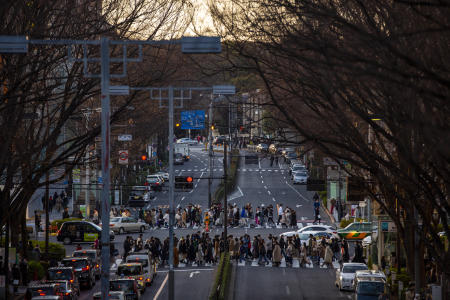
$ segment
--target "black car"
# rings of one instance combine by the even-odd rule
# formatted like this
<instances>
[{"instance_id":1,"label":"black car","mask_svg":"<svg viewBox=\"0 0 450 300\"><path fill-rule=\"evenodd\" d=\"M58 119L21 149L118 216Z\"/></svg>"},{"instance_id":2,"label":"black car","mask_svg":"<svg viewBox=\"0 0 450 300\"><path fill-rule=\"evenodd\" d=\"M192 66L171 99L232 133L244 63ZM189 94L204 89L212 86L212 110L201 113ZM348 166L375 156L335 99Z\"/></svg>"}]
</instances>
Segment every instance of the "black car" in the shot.
<instances>
[{"instance_id":1,"label":"black car","mask_svg":"<svg viewBox=\"0 0 450 300\"><path fill-rule=\"evenodd\" d=\"M59 290L57 285L52 283L47 283L49 284L41 284L33 285L28 287L26 292L25 299L30 299L34 297L43 296L60 296Z\"/></svg>"},{"instance_id":2,"label":"black car","mask_svg":"<svg viewBox=\"0 0 450 300\"><path fill-rule=\"evenodd\" d=\"M62 265L68 267L72 267L74 270L80 284L85 284L90 290L95 284L95 279L94 268L92 264L91 260L85 257L74 257L70 258L66 258L62 260Z\"/></svg>"},{"instance_id":3,"label":"black car","mask_svg":"<svg viewBox=\"0 0 450 300\"><path fill-rule=\"evenodd\" d=\"M66 244L76 243L83 242L94 242L96 239L101 240L101 234L102 228L95 224L91 222L83 221L69 221L62 224L61 228L57 231L57 240ZM114 240L114 232L110 230L110 240Z\"/></svg>"},{"instance_id":4,"label":"black car","mask_svg":"<svg viewBox=\"0 0 450 300\"><path fill-rule=\"evenodd\" d=\"M69 281L65 280L59 280L55 281L46 281L46 283L51 284L55 284L57 288L58 292L58 295L62 296L62 300L74 300L78 298L76 291L72 290L72 286L71 286Z\"/></svg>"},{"instance_id":5,"label":"black car","mask_svg":"<svg viewBox=\"0 0 450 300\"><path fill-rule=\"evenodd\" d=\"M52 267L48 269L47 274L47 279L51 281L67 280L71 286L71 290L76 292L77 295L81 294L80 293L79 288L80 290L78 279L72 267Z\"/></svg>"},{"instance_id":6,"label":"black car","mask_svg":"<svg viewBox=\"0 0 450 300\"><path fill-rule=\"evenodd\" d=\"M94 249L87 249L85 250L77 250L73 252L72 256L75 257L86 257L90 259L92 263L94 270L94 272L96 279L100 279L101 273L101 269L100 264L101 266L100 258L98 250Z\"/></svg>"}]
</instances>

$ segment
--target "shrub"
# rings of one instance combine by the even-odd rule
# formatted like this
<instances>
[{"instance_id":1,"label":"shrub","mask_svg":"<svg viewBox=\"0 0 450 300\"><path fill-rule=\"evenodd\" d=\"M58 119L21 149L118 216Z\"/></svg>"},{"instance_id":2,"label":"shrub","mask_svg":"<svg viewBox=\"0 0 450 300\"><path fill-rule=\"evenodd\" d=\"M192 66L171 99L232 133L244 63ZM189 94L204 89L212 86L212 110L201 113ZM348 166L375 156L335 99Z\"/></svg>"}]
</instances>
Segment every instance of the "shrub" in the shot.
<instances>
[{"instance_id":1,"label":"shrub","mask_svg":"<svg viewBox=\"0 0 450 300\"><path fill-rule=\"evenodd\" d=\"M62 244L49 242L49 250L48 248L49 255L48 259L54 259L58 261L62 260L66 255L66 249L61 245ZM34 248L35 247L37 243L38 244L42 254L44 254L45 250L45 241L41 241L31 240L32 243Z\"/></svg>"},{"instance_id":2,"label":"shrub","mask_svg":"<svg viewBox=\"0 0 450 300\"><path fill-rule=\"evenodd\" d=\"M29 279L35 280L39 280L43 279L45 275L45 271L44 268L41 263L37 261L32 260L28 262L28 270L31 278Z\"/></svg>"},{"instance_id":3,"label":"shrub","mask_svg":"<svg viewBox=\"0 0 450 300\"><path fill-rule=\"evenodd\" d=\"M231 193L234 189L236 187L237 175L237 171L240 161L239 150L235 149L232 152L231 161L228 170L227 182L226 183L222 180L215 192L214 197L216 203L221 201L224 197L225 183L227 188L227 193Z\"/></svg>"}]
</instances>

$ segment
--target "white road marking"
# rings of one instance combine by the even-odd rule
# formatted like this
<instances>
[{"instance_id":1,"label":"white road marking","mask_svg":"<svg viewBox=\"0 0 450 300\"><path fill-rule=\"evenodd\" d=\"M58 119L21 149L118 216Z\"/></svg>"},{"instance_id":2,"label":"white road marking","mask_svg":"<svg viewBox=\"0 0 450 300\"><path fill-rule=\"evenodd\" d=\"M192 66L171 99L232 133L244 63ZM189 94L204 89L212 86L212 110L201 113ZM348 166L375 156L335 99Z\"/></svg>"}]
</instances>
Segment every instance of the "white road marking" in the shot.
<instances>
[{"instance_id":1,"label":"white road marking","mask_svg":"<svg viewBox=\"0 0 450 300\"><path fill-rule=\"evenodd\" d=\"M297 208L300 207L304 206L302 205L296 205Z\"/></svg>"},{"instance_id":2,"label":"white road marking","mask_svg":"<svg viewBox=\"0 0 450 300\"><path fill-rule=\"evenodd\" d=\"M305 197L298 191L286 181L286 184L293 190L301 197L306 201L309 202L311 201Z\"/></svg>"},{"instance_id":3,"label":"white road marking","mask_svg":"<svg viewBox=\"0 0 450 300\"><path fill-rule=\"evenodd\" d=\"M168 275L170 274L167 274L163 282L155 295L155 298L154 296L153 300L157 300L163 289L168 280Z\"/></svg>"},{"instance_id":4,"label":"white road marking","mask_svg":"<svg viewBox=\"0 0 450 300\"><path fill-rule=\"evenodd\" d=\"M212 268L208 269L204 268L206 269L176 269L173 271L178 272L187 272L204 271L211 271L215 270ZM167 270L159 270L155 272L159 273L166 273L169 271Z\"/></svg>"},{"instance_id":5,"label":"white road marking","mask_svg":"<svg viewBox=\"0 0 450 300\"><path fill-rule=\"evenodd\" d=\"M197 185L196 183L195 188L197 188L198 184ZM191 190L191 192L192 192L192 191Z\"/></svg>"},{"instance_id":6,"label":"white road marking","mask_svg":"<svg viewBox=\"0 0 450 300\"><path fill-rule=\"evenodd\" d=\"M289 297L290 294L290 291L289 286L286 285L286 293Z\"/></svg>"},{"instance_id":7,"label":"white road marking","mask_svg":"<svg viewBox=\"0 0 450 300\"><path fill-rule=\"evenodd\" d=\"M182 202L185 198L185 197L184 195L181 199Z\"/></svg>"},{"instance_id":8,"label":"white road marking","mask_svg":"<svg viewBox=\"0 0 450 300\"><path fill-rule=\"evenodd\" d=\"M188 193L192 193L194 190L193 189ZM197 187L196 185L195 188Z\"/></svg>"},{"instance_id":9,"label":"white road marking","mask_svg":"<svg viewBox=\"0 0 450 300\"><path fill-rule=\"evenodd\" d=\"M189 276L189 278L191 278L196 274L200 274L200 271L193 271L195 272L191 272Z\"/></svg>"},{"instance_id":10,"label":"white road marking","mask_svg":"<svg viewBox=\"0 0 450 300\"><path fill-rule=\"evenodd\" d=\"M267 191L270 196L271 194L271 192L269 191Z\"/></svg>"},{"instance_id":11,"label":"white road marking","mask_svg":"<svg viewBox=\"0 0 450 300\"><path fill-rule=\"evenodd\" d=\"M271 199L275 202L276 201L274 197Z\"/></svg>"},{"instance_id":12,"label":"white road marking","mask_svg":"<svg viewBox=\"0 0 450 300\"><path fill-rule=\"evenodd\" d=\"M267 186L264 186L265 189L267 189Z\"/></svg>"},{"instance_id":13,"label":"white road marking","mask_svg":"<svg viewBox=\"0 0 450 300\"><path fill-rule=\"evenodd\" d=\"M262 184L264 184L264 181L261 181Z\"/></svg>"},{"instance_id":14,"label":"white road marking","mask_svg":"<svg viewBox=\"0 0 450 300\"><path fill-rule=\"evenodd\" d=\"M259 169L261 169L261 166L260 159L258 159Z\"/></svg>"},{"instance_id":15,"label":"white road marking","mask_svg":"<svg viewBox=\"0 0 450 300\"><path fill-rule=\"evenodd\" d=\"M190 172L193 170L190 169L186 171Z\"/></svg>"}]
</instances>

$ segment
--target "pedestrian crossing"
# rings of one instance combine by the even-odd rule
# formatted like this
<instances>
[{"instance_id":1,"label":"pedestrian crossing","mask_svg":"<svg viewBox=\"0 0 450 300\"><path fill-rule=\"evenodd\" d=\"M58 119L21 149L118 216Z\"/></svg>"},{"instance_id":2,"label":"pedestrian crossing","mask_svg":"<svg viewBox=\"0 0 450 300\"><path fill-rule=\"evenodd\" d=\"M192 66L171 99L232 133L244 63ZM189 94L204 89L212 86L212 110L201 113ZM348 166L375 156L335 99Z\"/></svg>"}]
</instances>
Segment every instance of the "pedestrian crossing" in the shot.
<instances>
[{"instance_id":1,"label":"pedestrian crossing","mask_svg":"<svg viewBox=\"0 0 450 300\"><path fill-rule=\"evenodd\" d=\"M284 257L283 257L281 262L278 265L271 261L266 262L262 259L260 263L258 259L238 261L237 264L235 260L232 261L239 267L253 267L270 268L274 267L283 268L292 268L297 269L301 268L312 269L327 269L331 268L325 265L322 258L320 259L320 263L317 263L317 260L313 261L310 256L308 259L308 263L301 266L299 258L293 258L291 263L287 263ZM334 269L339 269L340 265L338 261L332 261L332 268Z\"/></svg>"},{"instance_id":2,"label":"pedestrian crossing","mask_svg":"<svg viewBox=\"0 0 450 300\"><path fill-rule=\"evenodd\" d=\"M283 174L288 171L287 169L267 168L268 169L252 168L238 168L237 171L240 172L268 172L279 173ZM210 172L211 168L196 168L192 169L182 169L176 171L178 172ZM215 172L222 172L224 168L213 168L212 171Z\"/></svg>"}]
</instances>

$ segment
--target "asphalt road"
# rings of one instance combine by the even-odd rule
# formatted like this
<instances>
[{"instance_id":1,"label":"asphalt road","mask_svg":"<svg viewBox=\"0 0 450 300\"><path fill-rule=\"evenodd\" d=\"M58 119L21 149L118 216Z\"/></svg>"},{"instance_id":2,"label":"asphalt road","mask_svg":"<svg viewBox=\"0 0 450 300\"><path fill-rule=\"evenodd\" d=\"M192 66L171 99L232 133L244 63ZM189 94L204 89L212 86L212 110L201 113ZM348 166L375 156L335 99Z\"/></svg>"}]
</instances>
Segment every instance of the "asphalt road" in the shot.
<instances>
[{"instance_id":1,"label":"asphalt road","mask_svg":"<svg viewBox=\"0 0 450 300\"><path fill-rule=\"evenodd\" d=\"M309 269L255 267L248 263L244 266L236 266L236 273L234 291L235 299L348 299L351 294L339 292L334 286L335 270L322 269L316 266ZM296 210L298 221L307 226L313 215L313 192L307 192L305 185L293 185L289 179L288 166L280 161L277 165L270 166L270 159L262 158L257 165L245 165L243 158L238 171L238 180L236 189L229 197L228 202L240 206L250 202L254 209L258 206L282 204ZM203 178L209 177L208 166L208 155L202 146L193 146L191 150L191 160L182 165L175 167L176 175L189 175L195 178L193 192L176 192L175 204L184 207L190 203L200 205L205 208L208 202L208 180ZM215 266L205 267L187 266L176 269L175 281L176 299L207 299L214 275ZM157 276L152 286L146 289L143 299L168 299L167 269L160 268ZM229 228L228 233L234 236L240 236L246 233L251 236L260 235L266 239L269 234L278 235L283 232L295 230L291 228L268 228ZM157 197L150 203L150 207L160 206L168 208L168 192L156 192ZM154 236L164 240L168 235L168 229L148 229L144 234L144 239ZM216 153L214 159L214 176L219 177L223 175L222 154ZM138 233L116 235L114 243L119 252L123 254L123 241L128 234L137 239ZM186 229L175 229L175 235L179 237L199 231L203 231L203 228L188 228ZM99 280L92 290L83 291L80 299L91 299L94 292L100 290ZM223 229L212 226L209 236L220 235ZM75 245L67 245L66 250L69 256L75 248ZM212 192L220 181L216 178L213 182ZM324 222L329 223L325 214L322 218ZM91 246L83 244L83 249ZM51 242L56 238L51 237ZM241 155L246 154L243 150Z\"/></svg>"}]
</instances>

